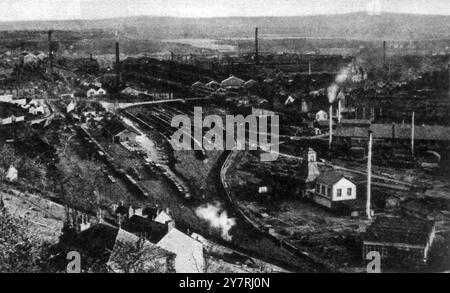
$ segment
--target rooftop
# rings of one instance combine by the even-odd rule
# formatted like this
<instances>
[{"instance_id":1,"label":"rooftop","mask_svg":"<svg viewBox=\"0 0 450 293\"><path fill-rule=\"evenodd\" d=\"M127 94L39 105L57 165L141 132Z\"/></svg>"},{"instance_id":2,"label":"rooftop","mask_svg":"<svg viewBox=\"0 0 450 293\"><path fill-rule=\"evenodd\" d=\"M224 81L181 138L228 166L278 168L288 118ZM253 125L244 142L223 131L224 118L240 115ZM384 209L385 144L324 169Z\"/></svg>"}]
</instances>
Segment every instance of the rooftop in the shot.
<instances>
[{"instance_id":1,"label":"rooftop","mask_svg":"<svg viewBox=\"0 0 450 293\"><path fill-rule=\"evenodd\" d=\"M156 243L162 239L167 233L167 229L166 225L140 216L134 215L124 223L122 227L126 230L132 233L144 233L146 238L153 243Z\"/></svg>"},{"instance_id":2,"label":"rooftop","mask_svg":"<svg viewBox=\"0 0 450 293\"><path fill-rule=\"evenodd\" d=\"M325 172L321 174L316 178L316 182L319 183L329 186L332 186L341 180L341 179L346 178L346 179L351 181L351 180L345 177L341 172L332 170L334 171L331 171Z\"/></svg>"},{"instance_id":3,"label":"rooftop","mask_svg":"<svg viewBox=\"0 0 450 293\"><path fill-rule=\"evenodd\" d=\"M429 236L434 226L434 222L410 217L379 217L368 227L364 237L364 241L373 242L393 243L426 246L428 241Z\"/></svg>"}]
</instances>

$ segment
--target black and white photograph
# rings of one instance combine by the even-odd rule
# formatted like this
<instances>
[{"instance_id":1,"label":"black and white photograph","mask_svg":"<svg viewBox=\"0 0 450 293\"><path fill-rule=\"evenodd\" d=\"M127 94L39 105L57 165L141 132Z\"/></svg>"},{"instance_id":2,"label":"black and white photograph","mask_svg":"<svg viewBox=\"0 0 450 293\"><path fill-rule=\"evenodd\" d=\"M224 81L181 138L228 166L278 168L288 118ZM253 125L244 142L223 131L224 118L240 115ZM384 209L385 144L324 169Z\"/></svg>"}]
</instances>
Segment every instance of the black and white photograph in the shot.
<instances>
[{"instance_id":1,"label":"black and white photograph","mask_svg":"<svg viewBox=\"0 0 450 293\"><path fill-rule=\"evenodd\" d=\"M219 288L274 289L277 275L305 274L450 273L450 2L446 0L16 0L0 0L0 274L73 274L173 274L172 286L212 291Z\"/></svg>"}]
</instances>

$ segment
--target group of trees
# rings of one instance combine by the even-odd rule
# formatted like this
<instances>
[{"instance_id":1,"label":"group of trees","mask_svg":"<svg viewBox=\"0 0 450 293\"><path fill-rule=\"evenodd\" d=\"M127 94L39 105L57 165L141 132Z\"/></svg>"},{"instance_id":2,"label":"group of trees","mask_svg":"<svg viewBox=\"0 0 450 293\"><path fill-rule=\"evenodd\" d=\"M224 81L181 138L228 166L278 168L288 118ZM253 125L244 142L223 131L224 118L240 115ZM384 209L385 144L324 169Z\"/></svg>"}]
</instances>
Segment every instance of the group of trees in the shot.
<instances>
[{"instance_id":1,"label":"group of trees","mask_svg":"<svg viewBox=\"0 0 450 293\"><path fill-rule=\"evenodd\" d=\"M27 183L38 187L42 187L45 183L45 169L36 161L26 156L17 154L17 153L13 147L9 145L2 145L0 148L0 180L4 179L8 170L10 166L14 166L18 171L19 180L22 179L27 181Z\"/></svg>"},{"instance_id":2,"label":"group of trees","mask_svg":"<svg viewBox=\"0 0 450 293\"><path fill-rule=\"evenodd\" d=\"M18 219L10 215L4 205L3 199L0 197L0 273L35 273L47 271L48 260L50 256L49 249L49 244L38 239L30 233L31 225L25 220Z\"/></svg>"}]
</instances>

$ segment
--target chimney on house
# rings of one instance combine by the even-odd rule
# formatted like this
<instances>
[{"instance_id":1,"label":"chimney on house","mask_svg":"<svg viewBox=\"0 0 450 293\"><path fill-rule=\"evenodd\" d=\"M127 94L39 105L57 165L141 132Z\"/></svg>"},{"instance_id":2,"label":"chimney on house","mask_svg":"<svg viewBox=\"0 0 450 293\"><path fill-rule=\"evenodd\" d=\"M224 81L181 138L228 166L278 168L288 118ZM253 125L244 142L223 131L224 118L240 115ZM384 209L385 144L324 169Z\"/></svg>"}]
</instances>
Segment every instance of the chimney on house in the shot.
<instances>
[{"instance_id":1,"label":"chimney on house","mask_svg":"<svg viewBox=\"0 0 450 293\"><path fill-rule=\"evenodd\" d=\"M259 55L258 38L258 28L255 28L255 63L258 64L259 62Z\"/></svg>"},{"instance_id":2,"label":"chimney on house","mask_svg":"<svg viewBox=\"0 0 450 293\"><path fill-rule=\"evenodd\" d=\"M168 221L166 223L167 228L167 232L171 232L170 231L175 228L175 222L172 220Z\"/></svg>"},{"instance_id":3,"label":"chimney on house","mask_svg":"<svg viewBox=\"0 0 450 293\"><path fill-rule=\"evenodd\" d=\"M50 76L53 83L53 52L52 39L52 35L53 31L49 29L48 34L49 52L49 62Z\"/></svg>"}]
</instances>

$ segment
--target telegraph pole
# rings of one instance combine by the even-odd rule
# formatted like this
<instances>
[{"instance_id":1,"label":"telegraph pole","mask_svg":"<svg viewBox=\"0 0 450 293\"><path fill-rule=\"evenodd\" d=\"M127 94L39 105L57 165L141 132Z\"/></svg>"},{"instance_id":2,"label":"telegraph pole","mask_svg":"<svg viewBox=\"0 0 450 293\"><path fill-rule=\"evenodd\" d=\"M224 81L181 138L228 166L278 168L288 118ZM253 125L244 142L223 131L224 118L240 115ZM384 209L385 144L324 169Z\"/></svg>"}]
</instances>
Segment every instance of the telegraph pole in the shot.
<instances>
[{"instance_id":1,"label":"telegraph pole","mask_svg":"<svg viewBox=\"0 0 450 293\"><path fill-rule=\"evenodd\" d=\"M366 212L368 219L372 219L371 208L371 182L372 178L371 174L372 170L372 153L373 135L371 130L369 130L369 136L368 151L367 172L367 197L366 208Z\"/></svg>"},{"instance_id":2,"label":"telegraph pole","mask_svg":"<svg viewBox=\"0 0 450 293\"><path fill-rule=\"evenodd\" d=\"M412 118L411 135L411 149L412 157L414 157L415 150L414 149L415 145L414 147L415 133L415 112L412 113Z\"/></svg>"}]
</instances>

